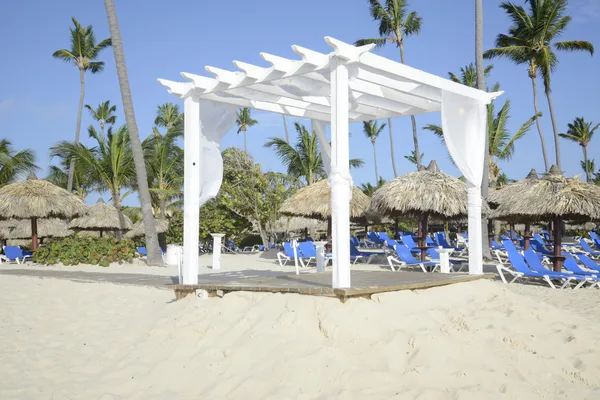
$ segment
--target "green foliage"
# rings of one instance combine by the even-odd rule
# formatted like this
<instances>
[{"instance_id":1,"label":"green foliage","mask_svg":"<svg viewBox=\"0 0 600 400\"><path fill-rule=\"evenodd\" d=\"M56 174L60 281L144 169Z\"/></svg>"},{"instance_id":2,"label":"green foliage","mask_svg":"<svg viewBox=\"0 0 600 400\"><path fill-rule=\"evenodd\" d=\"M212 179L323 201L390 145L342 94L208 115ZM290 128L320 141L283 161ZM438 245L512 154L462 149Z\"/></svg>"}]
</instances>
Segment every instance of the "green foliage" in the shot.
<instances>
[{"instance_id":1,"label":"green foliage","mask_svg":"<svg viewBox=\"0 0 600 400\"><path fill-rule=\"evenodd\" d=\"M323 162L319 144L318 134L315 131L309 132L305 126L297 122L294 124L297 134L297 141L294 147L284 139L272 136L264 146L274 148L277 156L287 168L287 173L291 178L300 180L305 185L309 185L314 183L319 180L326 178L326 173L323 167ZM363 161L359 159L351 159L349 162L351 167L359 167L363 165Z\"/></svg>"},{"instance_id":2,"label":"green foliage","mask_svg":"<svg viewBox=\"0 0 600 400\"><path fill-rule=\"evenodd\" d=\"M253 222L260 233L265 245L267 240L265 228L266 224L275 221L279 216L278 211L282 203L291 193L292 189L289 184L287 176L279 173L262 173L259 165L255 163L247 153L235 148L228 148L223 153L224 164L223 183L221 189L220 201L227 209L231 210Z\"/></svg>"},{"instance_id":3,"label":"green foliage","mask_svg":"<svg viewBox=\"0 0 600 400\"><path fill-rule=\"evenodd\" d=\"M225 234L227 238L232 239L238 238L244 235L252 228L252 224L245 218L232 211L224 205L222 196L218 196L217 199L210 200L200 208L200 241L212 241L211 233L221 233Z\"/></svg>"},{"instance_id":4,"label":"green foliage","mask_svg":"<svg viewBox=\"0 0 600 400\"><path fill-rule=\"evenodd\" d=\"M538 72L542 75L546 91L550 93L550 83L551 73L557 68L558 58L553 51L586 51L593 55L594 47L590 42L577 40L557 41L563 34L571 20L570 16L565 16L568 0L530 0L525 3L528 7L527 11L522 5L510 2L501 3L500 7L506 12L512 22L507 34L498 34L495 43L496 47L485 52L484 57L490 59L498 57L504 57L516 64L529 64L529 76L534 78Z\"/></svg>"},{"instance_id":5,"label":"green foliage","mask_svg":"<svg viewBox=\"0 0 600 400\"><path fill-rule=\"evenodd\" d=\"M109 191L113 199L113 204L120 209L121 195L121 189L134 186L136 177L135 169L129 134L124 124L113 133L112 127L108 129L107 135L103 136L97 133L93 126L88 127L89 136L95 140L98 145L89 148L80 143L61 141L51 148L51 157L57 156L64 160L74 158L76 163L82 170L82 174L92 180L98 189Z\"/></svg>"},{"instance_id":6,"label":"green foliage","mask_svg":"<svg viewBox=\"0 0 600 400\"><path fill-rule=\"evenodd\" d=\"M367 196L372 197L375 191L383 186L386 182L386 180L381 177L379 177L378 181L376 186L372 185L370 182L364 183L360 185L360 188Z\"/></svg>"},{"instance_id":7,"label":"green foliage","mask_svg":"<svg viewBox=\"0 0 600 400\"><path fill-rule=\"evenodd\" d=\"M181 197L181 189L183 182L183 151L175 142L183 135L183 114L179 113L179 106L170 103L166 103L158 107L155 122L157 126L153 128L153 133L143 141L142 145L145 159L150 193L152 201L154 207L159 209L161 217L165 216L168 202ZM167 130L163 136L157 127L163 127Z\"/></svg>"},{"instance_id":8,"label":"green foliage","mask_svg":"<svg viewBox=\"0 0 600 400\"><path fill-rule=\"evenodd\" d=\"M166 239L167 243L172 244L183 244L183 234L184 216L183 212L175 212L169 219L169 223L168 228L166 234Z\"/></svg>"},{"instance_id":9,"label":"green foliage","mask_svg":"<svg viewBox=\"0 0 600 400\"><path fill-rule=\"evenodd\" d=\"M40 248L34 255L35 262L49 265L59 263L66 265L91 264L106 267L111 263L131 262L135 255L136 250L133 242L129 240L118 240L108 237L102 238L73 236L65 238L53 240Z\"/></svg>"},{"instance_id":10,"label":"green foliage","mask_svg":"<svg viewBox=\"0 0 600 400\"><path fill-rule=\"evenodd\" d=\"M413 164L415 164L416 166L417 162L415 152L416 151L412 150L409 155L406 155L403 157ZM424 164L425 164L424 157L424 153L421 153L420 155L421 163Z\"/></svg>"},{"instance_id":11,"label":"green foliage","mask_svg":"<svg viewBox=\"0 0 600 400\"><path fill-rule=\"evenodd\" d=\"M53 53L53 57L76 66L79 70L95 73L102 71L104 67L104 62L98 61L94 61L98 56L99 52L106 48L111 46L112 42L110 38L105 39L98 43L96 43L92 25L89 25L84 28L73 16L72 20L74 27L70 29L71 36L70 39L71 45L69 49L60 49Z\"/></svg>"},{"instance_id":12,"label":"green foliage","mask_svg":"<svg viewBox=\"0 0 600 400\"><path fill-rule=\"evenodd\" d=\"M200 241L204 242L208 242L212 240L211 233L221 233L225 234L227 238L234 239L242 237L252 228L252 224L245 218L228 209L221 201L221 195L216 199L210 200L200 208L200 224L199 231ZM179 211L173 214L169 219L169 226L166 235L167 243L175 244L179 244L183 243L183 234L184 216L183 212Z\"/></svg>"},{"instance_id":13,"label":"green foliage","mask_svg":"<svg viewBox=\"0 0 600 400\"><path fill-rule=\"evenodd\" d=\"M8 139L0 139L0 187L1 187L27 175L30 171L31 172L38 168L35 164L35 157L31 149L27 149L17 152L13 149L12 144Z\"/></svg>"}]
</instances>

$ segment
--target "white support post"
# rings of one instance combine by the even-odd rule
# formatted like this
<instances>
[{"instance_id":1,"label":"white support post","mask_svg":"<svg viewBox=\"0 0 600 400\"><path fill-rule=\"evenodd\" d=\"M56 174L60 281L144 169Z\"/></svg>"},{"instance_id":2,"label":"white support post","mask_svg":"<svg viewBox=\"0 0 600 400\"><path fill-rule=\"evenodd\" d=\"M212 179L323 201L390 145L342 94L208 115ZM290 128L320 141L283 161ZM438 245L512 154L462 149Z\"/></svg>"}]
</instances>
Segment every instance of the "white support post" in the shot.
<instances>
[{"instance_id":1,"label":"white support post","mask_svg":"<svg viewBox=\"0 0 600 400\"><path fill-rule=\"evenodd\" d=\"M351 288L350 261L350 231L349 221L350 211L349 207L351 178L349 172L349 151L348 102L349 98L348 75L347 67L336 57L332 57L330 65L331 81L331 134L332 144L331 173L329 179L331 189L332 223L332 240L333 262L332 284L333 288Z\"/></svg>"},{"instance_id":2,"label":"white support post","mask_svg":"<svg viewBox=\"0 0 600 400\"><path fill-rule=\"evenodd\" d=\"M200 180L200 137L201 133L200 118L200 108L198 100L191 95L187 95L184 100L184 177L184 238L183 261L183 285L194 285L198 283L199 258L198 248L199 234Z\"/></svg>"},{"instance_id":3,"label":"white support post","mask_svg":"<svg viewBox=\"0 0 600 400\"><path fill-rule=\"evenodd\" d=\"M478 275L483 273L483 245L487 245L487 243L482 243L482 223L481 214L482 204L481 191L480 187L474 185L467 181L468 199L468 232L470 240L469 241L469 274L474 275Z\"/></svg>"}]
</instances>

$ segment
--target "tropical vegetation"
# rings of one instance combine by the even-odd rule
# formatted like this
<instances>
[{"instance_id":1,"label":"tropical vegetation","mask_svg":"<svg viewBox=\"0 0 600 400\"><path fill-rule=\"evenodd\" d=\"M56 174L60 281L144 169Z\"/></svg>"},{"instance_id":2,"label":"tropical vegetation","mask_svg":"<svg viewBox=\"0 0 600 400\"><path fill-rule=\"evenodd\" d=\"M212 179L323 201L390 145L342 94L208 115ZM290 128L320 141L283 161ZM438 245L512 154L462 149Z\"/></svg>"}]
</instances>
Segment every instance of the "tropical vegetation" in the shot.
<instances>
[{"instance_id":1,"label":"tropical vegetation","mask_svg":"<svg viewBox=\"0 0 600 400\"><path fill-rule=\"evenodd\" d=\"M489 59L500 57L506 58L518 65L526 64L528 68L528 75L532 82L535 115L539 115L537 103L537 74L541 75L548 103L554 135L556 163L561 169L559 130L556 120L551 94L551 77L558 65L558 58L555 51L584 51L594 55L594 46L589 41L575 40L557 41L563 34L571 21L571 17L566 15L568 0L528 0L525 7L509 2L502 3L500 7L504 10L512 22L507 34L498 34L494 48L486 51L484 56ZM542 145L546 170L548 172L548 163L546 154L543 134L538 119L536 119Z\"/></svg>"},{"instance_id":2,"label":"tropical vegetation","mask_svg":"<svg viewBox=\"0 0 600 400\"><path fill-rule=\"evenodd\" d=\"M379 22L379 38L373 38L356 40L355 45L360 46L373 44L378 48L382 47L389 43L395 45L400 50L400 59L403 64L405 63L404 47L404 39L409 36L416 35L421 31L422 19L415 11L408 12L408 5L406 0L386 0L385 5L378 0L369 0L370 12L373 20ZM417 157L416 162L417 169L421 167L417 128L415 116L411 115L414 150ZM388 119L388 123L390 138L390 148L394 172L394 176L397 176L395 161L391 120L392 119Z\"/></svg>"},{"instance_id":3,"label":"tropical vegetation","mask_svg":"<svg viewBox=\"0 0 600 400\"><path fill-rule=\"evenodd\" d=\"M242 108L238 110L237 116L236 123L238 127L237 133L243 132L244 142L244 151L248 152L247 151L247 130L259 122L251 117L251 108Z\"/></svg>"},{"instance_id":4,"label":"tropical vegetation","mask_svg":"<svg viewBox=\"0 0 600 400\"><path fill-rule=\"evenodd\" d=\"M19 151L15 150L10 140L6 139L0 139L0 187L25 177L29 173L34 171L38 168L35 164L35 156L32 150L26 149Z\"/></svg>"},{"instance_id":5,"label":"tropical vegetation","mask_svg":"<svg viewBox=\"0 0 600 400\"><path fill-rule=\"evenodd\" d=\"M560 137L576 143L582 147L583 157L582 166L586 175L586 181L591 182L591 175L594 171L594 165L593 160L588 160L587 146L589 145L596 130L600 127L600 123L595 125L591 122L587 121L582 117L577 117L573 122L568 124L568 129L566 133L561 133Z\"/></svg>"},{"instance_id":6,"label":"tropical vegetation","mask_svg":"<svg viewBox=\"0 0 600 400\"><path fill-rule=\"evenodd\" d=\"M85 90L85 72L89 71L93 74L100 72L104 69L104 61L96 61L100 52L106 48L110 47L112 42L110 38L105 39L97 43L95 37L92 25L84 27L73 17L73 28L70 28L70 47L67 49L61 49L54 52L53 57L73 65L78 69L80 80L80 96L77 117L77 122L74 142L79 143L83 105ZM67 188L68 192L72 190L74 171L74 161L71 161L69 167Z\"/></svg>"}]
</instances>

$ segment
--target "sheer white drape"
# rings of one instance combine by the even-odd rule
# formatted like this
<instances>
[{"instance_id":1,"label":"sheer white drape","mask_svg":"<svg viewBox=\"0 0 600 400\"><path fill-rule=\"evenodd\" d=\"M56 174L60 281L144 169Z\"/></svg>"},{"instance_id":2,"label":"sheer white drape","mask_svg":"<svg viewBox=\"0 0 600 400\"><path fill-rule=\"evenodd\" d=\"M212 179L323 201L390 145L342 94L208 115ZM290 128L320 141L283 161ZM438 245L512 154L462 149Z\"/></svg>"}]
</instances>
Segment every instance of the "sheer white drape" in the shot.
<instances>
[{"instance_id":1,"label":"sheer white drape","mask_svg":"<svg viewBox=\"0 0 600 400\"><path fill-rule=\"evenodd\" d=\"M221 154L221 146L222 138L235 126L237 107L231 105L209 101L200 101L200 161L201 165L200 170L200 206L217 195L221 186L223 177L223 160Z\"/></svg>"},{"instance_id":2,"label":"sheer white drape","mask_svg":"<svg viewBox=\"0 0 600 400\"><path fill-rule=\"evenodd\" d=\"M441 109L442 125L445 141L450 154L458 168L467 180L468 197L469 261L469 272L474 275L483 273L482 265L481 214L482 201L481 196L481 184L483 175L485 143L486 105L482 102L446 91L442 91L442 105Z\"/></svg>"}]
</instances>

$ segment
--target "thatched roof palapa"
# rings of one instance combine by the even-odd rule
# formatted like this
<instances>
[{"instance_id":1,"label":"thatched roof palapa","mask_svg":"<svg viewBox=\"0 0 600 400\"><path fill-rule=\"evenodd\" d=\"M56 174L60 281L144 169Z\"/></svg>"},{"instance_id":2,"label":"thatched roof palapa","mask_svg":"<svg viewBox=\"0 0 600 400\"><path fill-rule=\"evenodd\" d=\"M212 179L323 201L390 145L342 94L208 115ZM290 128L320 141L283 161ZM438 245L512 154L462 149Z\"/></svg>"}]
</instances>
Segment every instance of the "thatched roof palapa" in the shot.
<instances>
[{"instance_id":1,"label":"thatched roof palapa","mask_svg":"<svg viewBox=\"0 0 600 400\"><path fill-rule=\"evenodd\" d=\"M49 218L53 217L62 218L71 218L85 213L87 208L84 202L78 197L64 189L44 180L40 180L32 173L27 180L7 185L0 189L0 218L8 219L13 218L19 219L42 218Z\"/></svg>"},{"instance_id":2,"label":"thatched roof palapa","mask_svg":"<svg viewBox=\"0 0 600 400\"><path fill-rule=\"evenodd\" d=\"M585 182L575 178L565 178L557 167L553 166L548 174L540 179L527 182L520 190L511 189L512 184L498 191L498 195L493 197L499 204L497 209L493 211L492 216L499 219L511 219L525 221L550 221L559 216L562 220L580 223L596 220L600 220L600 187Z\"/></svg>"},{"instance_id":3,"label":"thatched roof palapa","mask_svg":"<svg viewBox=\"0 0 600 400\"><path fill-rule=\"evenodd\" d=\"M125 238L132 238L141 237L145 236L145 227L142 219L134 224L131 230L125 234ZM166 219L156 219L155 217L155 221L157 233L163 233L167 231L169 223Z\"/></svg>"},{"instance_id":4,"label":"thatched roof palapa","mask_svg":"<svg viewBox=\"0 0 600 400\"><path fill-rule=\"evenodd\" d=\"M435 161L432 161L429 166L425 169L398 177L388 182L375 192L372 199L371 208L375 213L393 216L419 217L425 215L442 220L464 217L468 215L467 194L467 185L458 179L440 171ZM484 202L483 209L487 212L487 207Z\"/></svg>"},{"instance_id":5,"label":"thatched roof palapa","mask_svg":"<svg viewBox=\"0 0 600 400\"><path fill-rule=\"evenodd\" d=\"M130 219L121 213L113 206L104 202L101 198L98 202L87 210L86 214L71 221L69 226L71 229L82 230L102 231L131 230L133 225Z\"/></svg>"},{"instance_id":6,"label":"thatched roof palapa","mask_svg":"<svg viewBox=\"0 0 600 400\"><path fill-rule=\"evenodd\" d=\"M331 189L328 184L327 180L322 180L308 186L302 188L284 202L279 210L282 214L290 216L298 216L325 220L332 216L331 203ZM362 217L370 206L371 199L358 188L353 186L352 191L352 198L350 201L350 218L356 218Z\"/></svg>"},{"instance_id":7,"label":"thatched roof palapa","mask_svg":"<svg viewBox=\"0 0 600 400\"><path fill-rule=\"evenodd\" d=\"M74 234L74 232L68 228L68 223L64 220L56 218L51 218L49 219L40 219L37 221L38 237L41 238L60 238L70 236ZM6 239L32 239L31 222L28 220L9 220L6 222L10 222L13 224L12 228L8 228L8 233Z\"/></svg>"}]
</instances>

